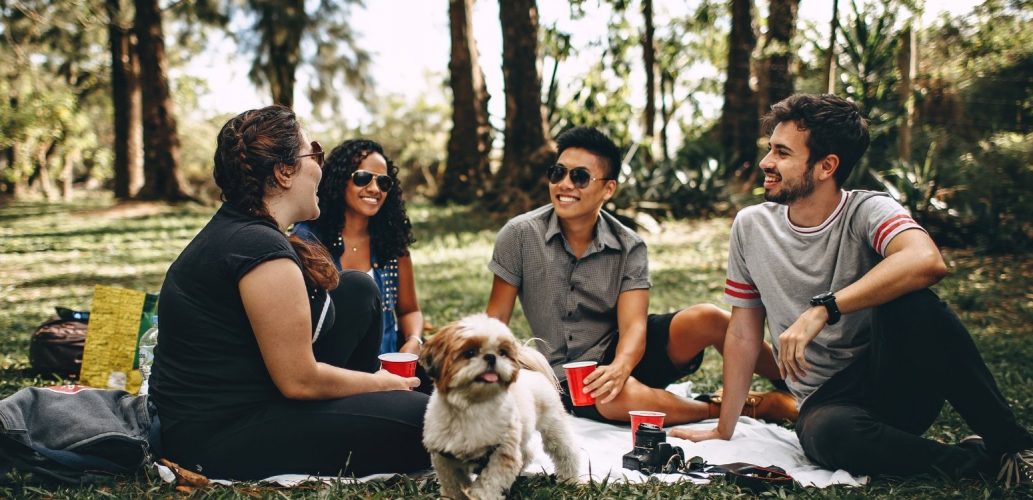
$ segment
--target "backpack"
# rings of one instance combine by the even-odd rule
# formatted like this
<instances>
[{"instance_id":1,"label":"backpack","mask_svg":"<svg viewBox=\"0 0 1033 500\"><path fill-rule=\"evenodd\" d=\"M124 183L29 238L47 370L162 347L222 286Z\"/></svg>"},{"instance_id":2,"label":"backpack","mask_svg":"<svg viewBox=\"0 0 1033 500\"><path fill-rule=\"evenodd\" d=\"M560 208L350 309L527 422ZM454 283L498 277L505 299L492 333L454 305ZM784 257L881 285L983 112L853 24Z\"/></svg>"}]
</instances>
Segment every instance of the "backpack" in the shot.
<instances>
[{"instance_id":1,"label":"backpack","mask_svg":"<svg viewBox=\"0 0 1033 500\"><path fill-rule=\"evenodd\" d=\"M63 377L78 377L81 367L89 317L89 313L56 307L57 316L41 324L31 335L29 350L29 362L34 371L44 374L57 374Z\"/></svg>"}]
</instances>

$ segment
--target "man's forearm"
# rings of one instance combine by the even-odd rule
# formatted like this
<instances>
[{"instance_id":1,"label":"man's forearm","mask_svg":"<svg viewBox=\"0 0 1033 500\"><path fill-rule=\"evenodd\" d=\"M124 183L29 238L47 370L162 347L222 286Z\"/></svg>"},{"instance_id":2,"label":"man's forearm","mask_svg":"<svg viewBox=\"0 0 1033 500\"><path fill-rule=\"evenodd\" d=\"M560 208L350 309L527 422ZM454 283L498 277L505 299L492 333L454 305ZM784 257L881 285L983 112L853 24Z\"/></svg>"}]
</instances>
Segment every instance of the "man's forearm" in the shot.
<instances>
[{"instance_id":1,"label":"man's forearm","mask_svg":"<svg viewBox=\"0 0 1033 500\"><path fill-rule=\"evenodd\" d=\"M618 341L613 362L620 363L632 368L636 366L644 355L646 342L646 335L645 331L636 331L636 328L629 331L620 332L618 336Z\"/></svg>"},{"instance_id":2,"label":"man's forearm","mask_svg":"<svg viewBox=\"0 0 1033 500\"><path fill-rule=\"evenodd\" d=\"M930 242L924 242L929 237L919 231L907 231L897 236L891 244L886 258L870 270L856 282L836 292L837 305L842 313L848 313L882 305L906 294L929 287L937 283L946 274L946 268L938 249ZM918 239L908 246L906 239ZM900 239L901 248L894 248Z\"/></svg>"},{"instance_id":3,"label":"man's forearm","mask_svg":"<svg viewBox=\"0 0 1033 500\"><path fill-rule=\"evenodd\" d=\"M765 313L764 308L744 308L734 307L725 338L723 352L723 394L719 422L716 429L721 439L731 439L739 416L745 403L757 359L763 344L763 328Z\"/></svg>"},{"instance_id":4,"label":"man's forearm","mask_svg":"<svg viewBox=\"0 0 1033 500\"><path fill-rule=\"evenodd\" d=\"M721 409L718 427L718 431L722 438L727 439L732 437L738 418L745 404L757 358L761 348L761 342L757 342L750 338L744 338L734 335L728 335L725 341L723 353L724 368L723 373L723 391Z\"/></svg>"}]
</instances>

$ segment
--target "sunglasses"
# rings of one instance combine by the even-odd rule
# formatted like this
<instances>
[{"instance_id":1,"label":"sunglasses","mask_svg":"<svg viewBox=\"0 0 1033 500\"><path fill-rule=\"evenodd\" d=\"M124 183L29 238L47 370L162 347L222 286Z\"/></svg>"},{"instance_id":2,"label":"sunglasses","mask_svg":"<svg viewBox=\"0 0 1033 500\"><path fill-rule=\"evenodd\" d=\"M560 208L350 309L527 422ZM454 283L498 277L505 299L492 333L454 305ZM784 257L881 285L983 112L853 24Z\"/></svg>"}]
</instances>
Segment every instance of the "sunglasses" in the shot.
<instances>
[{"instance_id":1,"label":"sunglasses","mask_svg":"<svg viewBox=\"0 0 1033 500\"><path fill-rule=\"evenodd\" d=\"M551 184L558 184L569 174L571 182L575 188L582 189L586 188L591 181L603 180L604 181L617 180L611 177L599 178L592 177L591 172L585 167L575 167L569 169L562 165L556 164L546 168L546 176Z\"/></svg>"},{"instance_id":2,"label":"sunglasses","mask_svg":"<svg viewBox=\"0 0 1033 500\"><path fill-rule=\"evenodd\" d=\"M388 175L378 174L365 170L355 170L351 176L351 179L354 185L358 187L364 187L368 185L375 179L377 185L382 192L389 192L394 186L395 180Z\"/></svg>"},{"instance_id":3,"label":"sunglasses","mask_svg":"<svg viewBox=\"0 0 1033 500\"><path fill-rule=\"evenodd\" d=\"M317 163L321 168L324 163L325 155L324 151L320 143L316 141L311 142L312 153L297 156L298 159L306 157L312 157Z\"/></svg>"}]
</instances>

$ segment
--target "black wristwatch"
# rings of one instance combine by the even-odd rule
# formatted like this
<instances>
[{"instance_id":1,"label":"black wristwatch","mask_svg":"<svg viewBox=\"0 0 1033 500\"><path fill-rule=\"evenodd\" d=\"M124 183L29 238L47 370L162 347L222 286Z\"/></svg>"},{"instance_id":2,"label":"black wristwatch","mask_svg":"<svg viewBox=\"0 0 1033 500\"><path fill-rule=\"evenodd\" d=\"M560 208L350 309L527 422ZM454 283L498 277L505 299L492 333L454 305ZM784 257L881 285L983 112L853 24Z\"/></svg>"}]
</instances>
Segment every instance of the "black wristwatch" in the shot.
<instances>
[{"instance_id":1,"label":"black wristwatch","mask_svg":"<svg viewBox=\"0 0 1033 500\"><path fill-rule=\"evenodd\" d=\"M827 324L832 325L838 322L841 317L841 313L836 302L836 298L832 291L829 291L810 298L810 305L815 306L823 306L826 308L828 315Z\"/></svg>"}]
</instances>

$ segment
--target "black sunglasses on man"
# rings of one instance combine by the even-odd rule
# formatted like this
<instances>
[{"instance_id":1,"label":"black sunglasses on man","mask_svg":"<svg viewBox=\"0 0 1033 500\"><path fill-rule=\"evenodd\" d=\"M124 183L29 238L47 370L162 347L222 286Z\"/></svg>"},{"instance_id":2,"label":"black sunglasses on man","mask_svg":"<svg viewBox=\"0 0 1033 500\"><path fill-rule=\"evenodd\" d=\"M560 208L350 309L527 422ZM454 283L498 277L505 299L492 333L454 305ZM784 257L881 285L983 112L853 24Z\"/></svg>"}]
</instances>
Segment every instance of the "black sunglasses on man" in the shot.
<instances>
[{"instance_id":1,"label":"black sunglasses on man","mask_svg":"<svg viewBox=\"0 0 1033 500\"><path fill-rule=\"evenodd\" d=\"M616 180L615 178L609 177L600 178L592 177L591 172L585 167L581 166L568 169L567 167L559 164L555 164L546 168L546 176L550 183L555 184L562 182L565 177L569 174L571 182L576 189L583 189L587 187L591 181L602 180L600 181Z\"/></svg>"}]
</instances>

